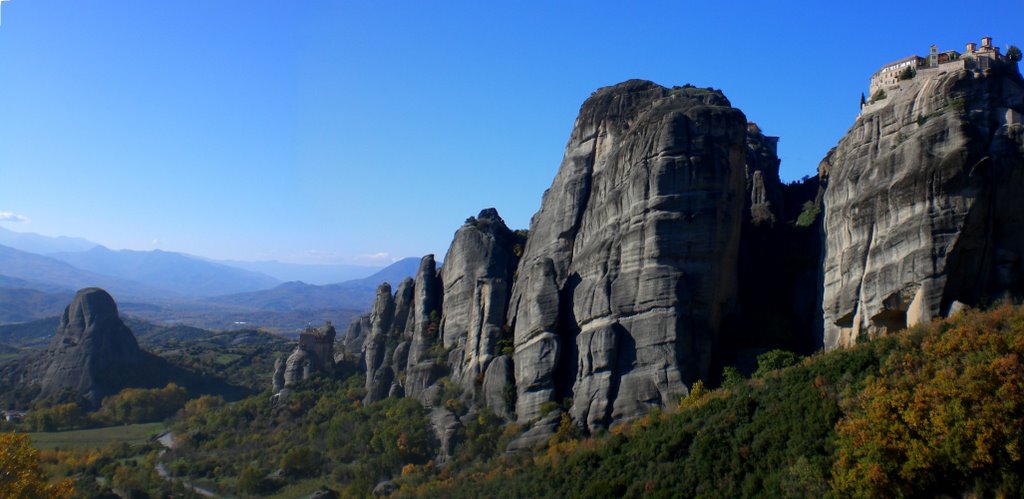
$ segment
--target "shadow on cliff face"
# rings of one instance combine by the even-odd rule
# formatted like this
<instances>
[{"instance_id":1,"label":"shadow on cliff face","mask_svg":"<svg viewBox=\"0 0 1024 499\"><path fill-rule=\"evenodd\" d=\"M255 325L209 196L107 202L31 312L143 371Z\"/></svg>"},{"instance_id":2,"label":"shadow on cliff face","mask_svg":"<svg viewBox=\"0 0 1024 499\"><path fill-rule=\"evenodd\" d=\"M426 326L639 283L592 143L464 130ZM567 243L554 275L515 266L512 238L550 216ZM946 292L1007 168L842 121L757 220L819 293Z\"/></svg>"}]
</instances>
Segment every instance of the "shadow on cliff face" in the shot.
<instances>
[{"instance_id":1,"label":"shadow on cliff face","mask_svg":"<svg viewBox=\"0 0 1024 499\"><path fill-rule=\"evenodd\" d=\"M578 359L579 351L577 340L580 330L574 311L574 301L575 291L581 282L581 276L577 273L573 273L567 279L560 292L557 330L559 337L561 352L554 374L554 388L555 400L561 404L569 398L573 397L578 368Z\"/></svg>"},{"instance_id":2,"label":"shadow on cliff face","mask_svg":"<svg viewBox=\"0 0 1024 499\"><path fill-rule=\"evenodd\" d=\"M955 184L951 182L942 187L954 192L976 192L976 197L946 264L949 271L940 306L940 313L946 316L956 301L972 306L987 305L996 300L1024 296L1024 274L1021 261L1024 255L1024 195L1024 157L1015 153L1019 143L1009 139L1009 130L1005 134L990 126L986 127L972 123L966 126L970 141L966 159L959 157L968 167Z\"/></svg>"},{"instance_id":3,"label":"shadow on cliff face","mask_svg":"<svg viewBox=\"0 0 1024 499\"><path fill-rule=\"evenodd\" d=\"M774 349L782 349L806 355L821 349L820 299L823 285L820 269L823 254L822 223L822 185L817 176L784 185L776 178L765 185L772 199L771 219L754 220L749 199L744 210L744 221L737 264L737 307L725 320L726 324L713 349L715 355L708 382L717 384L724 366L734 366L748 374L756 367L756 355Z\"/></svg>"}]
</instances>

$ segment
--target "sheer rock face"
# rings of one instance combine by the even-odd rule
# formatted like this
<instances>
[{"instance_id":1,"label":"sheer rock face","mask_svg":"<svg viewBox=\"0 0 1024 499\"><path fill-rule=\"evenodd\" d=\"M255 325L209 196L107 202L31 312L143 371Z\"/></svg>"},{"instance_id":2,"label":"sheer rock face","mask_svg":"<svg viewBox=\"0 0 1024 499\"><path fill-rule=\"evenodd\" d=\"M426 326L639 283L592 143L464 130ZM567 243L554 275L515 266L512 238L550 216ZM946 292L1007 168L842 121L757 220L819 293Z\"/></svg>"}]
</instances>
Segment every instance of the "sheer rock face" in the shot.
<instances>
[{"instance_id":1,"label":"sheer rock face","mask_svg":"<svg viewBox=\"0 0 1024 499\"><path fill-rule=\"evenodd\" d=\"M367 393L365 403L370 403L387 397L394 374L389 365L391 354L387 347L387 340L390 333L395 312L395 301L392 295L390 283L383 283L378 287L376 297L370 315L371 328L364 344L364 355L367 373L366 382L366 389Z\"/></svg>"},{"instance_id":2,"label":"sheer rock face","mask_svg":"<svg viewBox=\"0 0 1024 499\"><path fill-rule=\"evenodd\" d=\"M1024 110L1024 85L1016 68L1006 65L982 74L961 70L919 71L916 77L887 92L887 97L863 108L859 119L819 165L819 174L826 184L824 225L825 241L823 300L825 349L853 344L860 335L894 330L948 314L955 301L974 305L1007 293L1019 295L1024 287L1024 142L1021 121Z\"/></svg>"},{"instance_id":3,"label":"sheer rock face","mask_svg":"<svg viewBox=\"0 0 1024 499\"><path fill-rule=\"evenodd\" d=\"M430 413L429 418L432 430L437 437L440 447L437 458L437 462L442 463L448 462L454 454L456 445L459 441L460 430L463 426L457 415L448 409L442 408L434 408Z\"/></svg>"},{"instance_id":4,"label":"sheer rock face","mask_svg":"<svg viewBox=\"0 0 1024 499\"><path fill-rule=\"evenodd\" d=\"M365 362L363 358L363 346L371 328L370 319L370 314L364 314L359 316L350 323L342 342L342 349L336 353L336 360L347 359L356 359L359 366L365 366Z\"/></svg>"},{"instance_id":5,"label":"sheer rock face","mask_svg":"<svg viewBox=\"0 0 1024 499\"><path fill-rule=\"evenodd\" d=\"M464 388L471 389L481 382L488 364L496 355L497 346L505 324L509 293L518 258L513 253L518 238L505 224L494 208L484 210L457 231L445 258L441 273L444 300L440 328L443 333L443 347L453 351L451 366L453 379L460 380Z\"/></svg>"},{"instance_id":6,"label":"sheer rock face","mask_svg":"<svg viewBox=\"0 0 1024 499\"><path fill-rule=\"evenodd\" d=\"M297 347L287 358L284 364L283 378L284 382L284 387L289 388L312 376L313 372L312 364L313 360L308 352Z\"/></svg>"},{"instance_id":7,"label":"sheer rock face","mask_svg":"<svg viewBox=\"0 0 1024 499\"><path fill-rule=\"evenodd\" d=\"M43 397L69 390L98 405L104 396L111 395L126 386L132 375L145 361L143 352L139 348L134 335L120 319L116 303L106 291L98 288L88 288L78 291L71 303L66 307L54 336L46 352L39 381Z\"/></svg>"},{"instance_id":8,"label":"sheer rock face","mask_svg":"<svg viewBox=\"0 0 1024 499\"><path fill-rule=\"evenodd\" d=\"M399 285L394 296L395 306L394 318L392 321L392 328L391 335L397 337L405 337L408 333L407 328L414 303L414 280L411 278L405 278Z\"/></svg>"},{"instance_id":9,"label":"sheer rock face","mask_svg":"<svg viewBox=\"0 0 1024 499\"><path fill-rule=\"evenodd\" d=\"M514 372L511 358L505 354L493 359L487 366L483 383L483 398L485 405L493 411L495 415L508 420L514 419L514 411L512 410L514 403L510 396L514 391Z\"/></svg>"},{"instance_id":10,"label":"sheer rock face","mask_svg":"<svg viewBox=\"0 0 1024 499\"><path fill-rule=\"evenodd\" d=\"M756 367L756 355L770 349L781 348L802 353L810 353L819 342L820 330L816 310L821 244L819 229L820 217L808 217L809 222L795 223L805 206L817 207L820 202L817 178L808 178L784 186L779 177L780 160L777 155L777 138L763 135L755 123L747 125L746 194L737 266L738 272L738 305L733 318L720 336L717 348L721 364L738 367L748 373ZM721 367L715 366L714 373L721 372Z\"/></svg>"},{"instance_id":11,"label":"sheer rock face","mask_svg":"<svg viewBox=\"0 0 1024 499\"><path fill-rule=\"evenodd\" d=\"M735 303L735 264L745 190L744 179L746 119L720 92L691 88L668 89L649 82L631 81L597 91L584 103L568 143L562 165L533 222L511 298L509 320L514 329L518 419L537 419L543 402L573 395L572 417L592 427L634 417L687 393L686 384L708 376L713 345L725 312Z\"/></svg>"},{"instance_id":12,"label":"sheer rock face","mask_svg":"<svg viewBox=\"0 0 1024 499\"><path fill-rule=\"evenodd\" d=\"M415 278L413 306L411 313L407 321L407 330L412 335L408 359L410 365L418 363L426 358L427 351L436 343L442 303L442 292L440 280L437 275L436 264L433 255L427 255L422 258Z\"/></svg>"},{"instance_id":13,"label":"sheer rock face","mask_svg":"<svg viewBox=\"0 0 1024 499\"><path fill-rule=\"evenodd\" d=\"M407 321L406 334L411 337L407 355L407 369L405 377L404 392L406 396L415 398L425 405L431 405L433 401L427 389L443 375L429 354L431 348L440 342L439 327L442 299L442 289L433 255L427 255L422 258L415 278L411 313Z\"/></svg>"},{"instance_id":14,"label":"sheer rock face","mask_svg":"<svg viewBox=\"0 0 1024 499\"><path fill-rule=\"evenodd\" d=\"M284 358L278 357L275 362L274 372L272 378L272 390L274 394L278 393L285 388L285 376L286 362Z\"/></svg>"}]
</instances>

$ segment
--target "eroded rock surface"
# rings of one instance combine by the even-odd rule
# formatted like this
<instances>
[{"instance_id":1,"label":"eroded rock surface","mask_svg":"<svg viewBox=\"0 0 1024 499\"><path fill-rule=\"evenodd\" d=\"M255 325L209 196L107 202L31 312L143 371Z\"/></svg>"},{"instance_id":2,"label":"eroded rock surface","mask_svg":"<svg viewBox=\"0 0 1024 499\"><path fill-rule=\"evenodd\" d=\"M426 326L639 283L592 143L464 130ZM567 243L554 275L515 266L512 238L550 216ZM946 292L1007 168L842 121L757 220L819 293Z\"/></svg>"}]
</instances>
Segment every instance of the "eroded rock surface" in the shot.
<instances>
[{"instance_id":1,"label":"eroded rock surface","mask_svg":"<svg viewBox=\"0 0 1024 499\"><path fill-rule=\"evenodd\" d=\"M451 366L453 379L459 380L467 390L482 382L487 366L498 353L498 344L504 332L509 294L518 258L514 252L522 250L523 241L508 228L495 209L489 208L481 211L477 217L472 217L456 233L445 259L441 272L444 300L440 325L444 348L453 351Z\"/></svg>"}]
</instances>

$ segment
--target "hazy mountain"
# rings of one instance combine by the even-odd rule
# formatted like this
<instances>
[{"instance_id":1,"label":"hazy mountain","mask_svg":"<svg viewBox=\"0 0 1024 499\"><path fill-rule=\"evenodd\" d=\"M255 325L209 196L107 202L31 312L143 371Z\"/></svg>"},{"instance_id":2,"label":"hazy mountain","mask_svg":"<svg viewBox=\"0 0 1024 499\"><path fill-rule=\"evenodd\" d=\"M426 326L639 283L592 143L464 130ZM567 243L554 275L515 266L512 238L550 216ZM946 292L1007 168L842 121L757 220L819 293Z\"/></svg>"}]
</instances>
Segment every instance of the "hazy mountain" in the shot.
<instances>
[{"instance_id":1,"label":"hazy mountain","mask_svg":"<svg viewBox=\"0 0 1024 499\"><path fill-rule=\"evenodd\" d=\"M24 233L11 231L0 227L0 245L6 246L23 251L39 254L45 254L61 252L70 252L85 251L98 246L96 243L80 238L62 236L56 237L45 236L33 233Z\"/></svg>"},{"instance_id":2,"label":"hazy mountain","mask_svg":"<svg viewBox=\"0 0 1024 499\"><path fill-rule=\"evenodd\" d=\"M98 286L106 289L120 297L137 300L160 300L176 297L172 292L145 285L135 281L83 270L57 259L27 252L0 245L0 273L10 282L21 282L15 287L23 287L27 284L31 288L46 292L57 290L66 290L73 295L76 290L87 287Z\"/></svg>"},{"instance_id":3,"label":"hazy mountain","mask_svg":"<svg viewBox=\"0 0 1024 499\"><path fill-rule=\"evenodd\" d=\"M263 273L284 282L293 281L300 281L310 284L322 285L341 282L363 278L382 268L343 264L298 264L275 261L265 261L249 262L228 260L219 262L236 268Z\"/></svg>"},{"instance_id":4,"label":"hazy mountain","mask_svg":"<svg viewBox=\"0 0 1024 499\"><path fill-rule=\"evenodd\" d=\"M210 300L215 303L278 312L291 311L331 309L341 307L354 310L367 310L373 302L377 286L383 282L389 282L396 285L402 280L415 274L419 262L419 258L406 258L391 265L366 278L326 285L315 285L297 281L288 282L271 289L253 292L214 297Z\"/></svg>"},{"instance_id":5,"label":"hazy mountain","mask_svg":"<svg viewBox=\"0 0 1024 499\"><path fill-rule=\"evenodd\" d=\"M0 287L0 324L7 323L23 322L59 314L70 299L73 297L74 293L69 291L61 293L49 293L33 289Z\"/></svg>"},{"instance_id":6,"label":"hazy mountain","mask_svg":"<svg viewBox=\"0 0 1024 499\"><path fill-rule=\"evenodd\" d=\"M74 294L74 290L57 283L49 283L36 280L17 278L5 275L0 275L0 288L23 289L30 289L50 293L64 293L70 296Z\"/></svg>"},{"instance_id":7,"label":"hazy mountain","mask_svg":"<svg viewBox=\"0 0 1024 499\"><path fill-rule=\"evenodd\" d=\"M81 252L57 253L50 256L84 270L126 279L130 279L188 297L209 296L260 290L272 287L280 283L277 279L264 274L240 269L183 254L158 250L151 251L113 250L98 246L87 251Z\"/></svg>"},{"instance_id":8,"label":"hazy mountain","mask_svg":"<svg viewBox=\"0 0 1024 499\"><path fill-rule=\"evenodd\" d=\"M421 259L417 257L407 257L392 264L367 277L341 283L345 285L358 285L371 286L375 290L378 285L384 282L388 282L395 286L407 277L412 277L416 274ZM439 260L438 265L442 264Z\"/></svg>"}]
</instances>

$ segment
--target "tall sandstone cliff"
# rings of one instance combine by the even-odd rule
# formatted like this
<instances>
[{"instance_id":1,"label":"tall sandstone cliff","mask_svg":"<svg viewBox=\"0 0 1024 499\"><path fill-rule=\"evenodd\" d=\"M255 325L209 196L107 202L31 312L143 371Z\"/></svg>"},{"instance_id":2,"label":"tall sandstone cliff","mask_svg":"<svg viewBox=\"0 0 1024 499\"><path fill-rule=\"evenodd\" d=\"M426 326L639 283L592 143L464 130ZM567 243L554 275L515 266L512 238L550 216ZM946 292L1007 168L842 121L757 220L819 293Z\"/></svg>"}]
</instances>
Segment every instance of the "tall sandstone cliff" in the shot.
<instances>
[{"instance_id":1,"label":"tall sandstone cliff","mask_svg":"<svg viewBox=\"0 0 1024 499\"><path fill-rule=\"evenodd\" d=\"M688 384L709 375L715 339L736 297L736 265L745 187L746 119L720 92L690 87L669 89L644 81L630 81L596 91L583 105L567 145L564 160L531 225L529 237L511 297L509 323L514 329L518 419L529 420L541 416L544 404L573 397L571 416L589 426L605 426L614 420L635 416L687 394Z\"/></svg>"},{"instance_id":2,"label":"tall sandstone cliff","mask_svg":"<svg viewBox=\"0 0 1024 499\"><path fill-rule=\"evenodd\" d=\"M1024 133L1020 117L1024 112L1024 86L1015 64L1003 64L982 73L961 69L919 71L916 77L886 91L888 96L864 107L855 124L819 165L819 175L826 186L824 198L823 341L825 349L854 344L859 337L898 329L947 314L961 304L979 305L1009 294L1019 296L1024 289Z\"/></svg>"}]
</instances>

